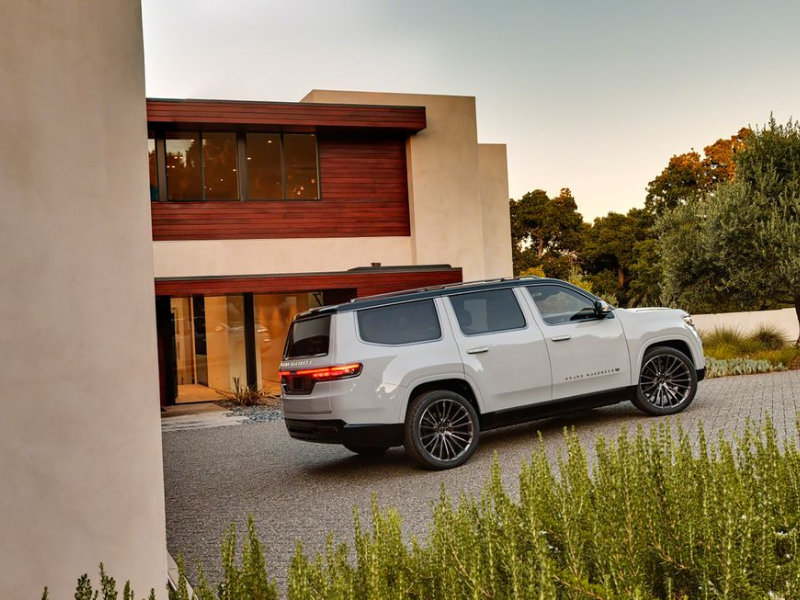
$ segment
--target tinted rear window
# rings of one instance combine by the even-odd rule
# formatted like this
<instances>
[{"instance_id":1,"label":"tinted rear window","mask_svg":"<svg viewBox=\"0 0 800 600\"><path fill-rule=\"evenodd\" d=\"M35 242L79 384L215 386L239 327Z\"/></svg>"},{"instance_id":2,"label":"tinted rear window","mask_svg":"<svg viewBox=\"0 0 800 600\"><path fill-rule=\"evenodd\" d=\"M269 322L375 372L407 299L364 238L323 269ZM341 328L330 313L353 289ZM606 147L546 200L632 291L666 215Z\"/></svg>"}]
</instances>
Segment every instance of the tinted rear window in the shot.
<instances>
[{"instance_id":1,"label":"tinted rear window","mask_svg":"<svg viewBox=\"0 0 800 600\"><path fill-rule=\"evenodd\" d=\"M329 349L330 325L331 316L324 316L293 322L288 335L284 354L284 358L291 358L307 356L324 355L328 353Z\"/></svg>"},{"instance_id":2,"label":"tinted rear window","mask_svg":"<svg viewBox=\"0 0 800 600\"><path fill-rule=\"evenodd\" d=\"M359 332L361 339L367 342L396 345L435 340L441 338L441 330L433 300L422 300L357 311L357 315Z\"/></svg>"}]
</instances>

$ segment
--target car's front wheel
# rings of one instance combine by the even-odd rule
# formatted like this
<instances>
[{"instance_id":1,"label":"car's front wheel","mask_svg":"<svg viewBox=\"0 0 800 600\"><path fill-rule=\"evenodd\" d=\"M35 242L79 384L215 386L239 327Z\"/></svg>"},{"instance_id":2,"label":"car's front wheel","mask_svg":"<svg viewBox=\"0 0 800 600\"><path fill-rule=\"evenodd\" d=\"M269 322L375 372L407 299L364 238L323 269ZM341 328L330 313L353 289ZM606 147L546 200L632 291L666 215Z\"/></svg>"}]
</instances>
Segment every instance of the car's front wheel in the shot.
<instances>
[{"instance_id":1,"label":"car's front wheel","mask_svg":"<svg viewBox=\"0 0 800 600\"><path fill-rule=\"evenodd\" d=\"M456 467L466 462L476 449L479 438L479 422L477 413L469 401L459 394L448 390L437 390L422 394L409 403L404 433L404 443L407 453L417 462L426 468L439 470Z\"/></svg>"},{"instance_id":2,"label":"car's front wheel","mask_svg":"<svg viewBox=\"0 0 800 600\"><path fill-rule=\"evenodd\" d=\"M654 347L646 352L641 367L639 382L633 402L642 411L651 415L668 415L677 413L685 409L693 401L697 388L697 375L693 362L683 353L672 347Z\"/></svg>"}]
</instances>

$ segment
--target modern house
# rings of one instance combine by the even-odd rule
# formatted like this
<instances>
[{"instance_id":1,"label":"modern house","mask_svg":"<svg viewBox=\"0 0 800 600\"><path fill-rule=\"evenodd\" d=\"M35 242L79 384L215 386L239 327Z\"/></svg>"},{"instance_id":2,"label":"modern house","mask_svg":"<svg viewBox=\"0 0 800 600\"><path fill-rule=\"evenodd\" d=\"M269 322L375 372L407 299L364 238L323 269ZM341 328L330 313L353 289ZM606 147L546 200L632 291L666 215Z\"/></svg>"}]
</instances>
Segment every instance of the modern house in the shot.
<instances>
[{"instance_id":1,"label":"modern house","mask_svg":"<svg viewBox=\"0 0 800 600\"><path fill-rule=\"evenodd\" d=\"M6 93L0 95L1 151L0 273L6 293L0 295L0 395L5 410L0 425L0 467L4 484L0 499L0 599L40 597L45 584L53 598L72 597L77 577L103 561L108 572L132 581L139 592L152 588L163 599L167 562L161 431L155 395L169 402L232 384L232 378L269 385L289 317L304 307L397 288L511 274L504 147L477 145L474 100L466 98L314 92L299 104L146 100L140 0L37 1L4 4L0 74ZM150 184L148 193L146 147L150 132Z\"/></svg>"},{"instance_id":2,"label":"modern house","mask_svg":"<svg viewBox=\"0 0 800 600\"><path fill-rule=\"evenodd\" d=\"M161 401L165 404L218 399L217 391L245 384L275 392L279 390L278 366L288 325L296 312L361 296L459 281L512 276L505 145L478 144L474 97L363 93L315 90L298 103L148 99L147 106L150 182Z\"/></svg>"}]
</instances>

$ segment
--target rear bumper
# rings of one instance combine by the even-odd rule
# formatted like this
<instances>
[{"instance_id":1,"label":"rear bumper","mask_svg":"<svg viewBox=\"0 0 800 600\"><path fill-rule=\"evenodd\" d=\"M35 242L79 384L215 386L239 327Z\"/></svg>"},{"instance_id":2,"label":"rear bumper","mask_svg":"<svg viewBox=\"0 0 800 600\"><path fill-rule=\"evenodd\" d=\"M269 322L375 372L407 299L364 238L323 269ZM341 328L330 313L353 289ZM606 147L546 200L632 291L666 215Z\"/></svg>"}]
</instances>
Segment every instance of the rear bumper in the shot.
<instances>
[{"instance_id":1,"label":"rear bumper","mask_svg":"<svg viewBox=\"0 0 800 600\"><path fill-rule=\"evenodd\" d=\"M348 424L341 420L308 420L286 419L285 423L290 436L295 439L319 443L338 444L373 447L390 447L403 445L403 424L360 424L356 425Z\"/></svg>"},{"instance_id":2,"label":"rear bumper","mask_svg":"<svg viewBox=\"0 0 800 600\"><path fill-rule=\"evenodd\" d=\"M701 369L697 369L696 374L697 372L697 382L702 381L705 377L706 371L705 367Z\"/></svg>"}]
</instances>

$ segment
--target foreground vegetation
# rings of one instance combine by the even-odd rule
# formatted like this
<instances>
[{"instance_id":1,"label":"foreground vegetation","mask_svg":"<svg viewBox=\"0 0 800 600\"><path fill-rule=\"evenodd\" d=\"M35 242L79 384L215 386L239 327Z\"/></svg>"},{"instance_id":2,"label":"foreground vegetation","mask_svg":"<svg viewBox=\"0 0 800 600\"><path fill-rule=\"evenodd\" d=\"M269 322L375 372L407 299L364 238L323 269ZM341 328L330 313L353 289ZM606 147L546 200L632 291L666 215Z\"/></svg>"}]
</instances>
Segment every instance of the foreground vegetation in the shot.
<instances>
[{"instance_id":1,"label":"foreground vegetation","mask_svg":"<svg viewBox=\"0 0 800 600\"><path fill-rule=\"evenodd\" d=\"M800 586L800 451L794 441L781 445L771 424L750 428L736 441L707 440L701 428L693 442L684 430L673 431L663 420L648 433L621 434L614 444L598 439L595 460L590 461L574 433L566 436L566 449L554 466L541 443L520 473L518 499L504 489L496 464L482 494L453 501L443 492L433 509L431 533L425 541L403 538L400 516L392 509L380 510L374 502L370 527L363 527L357 513L353 549L329 541L324 555L309 557L299 546L287 576L289 599L396 599L521 598L587 600L610 599L702 599L799 598ZM268 578L262 550L251 522L240 564L236 562L235 538L231 535L223 545L224 580L213 586L201 580L194 593L201 600L272 599L278 596L276 583ZM170 595L173 600L188 600L186 587Z\"/></svg>"},{"instance_id":2,"label":"foreground vegetation","mask_svg":"<svg viewBox=\"0 0 800 600\"><path fill-rule=\"evenodd\" d=\"M800 348L788 345L784 339L781 331L767 326L762 326L747 337L732 328L718 328L707 335L703 335L704 352L707 359L707 377L760 373L784 370L800 366Z\"/></svg>"}]
</instances>

